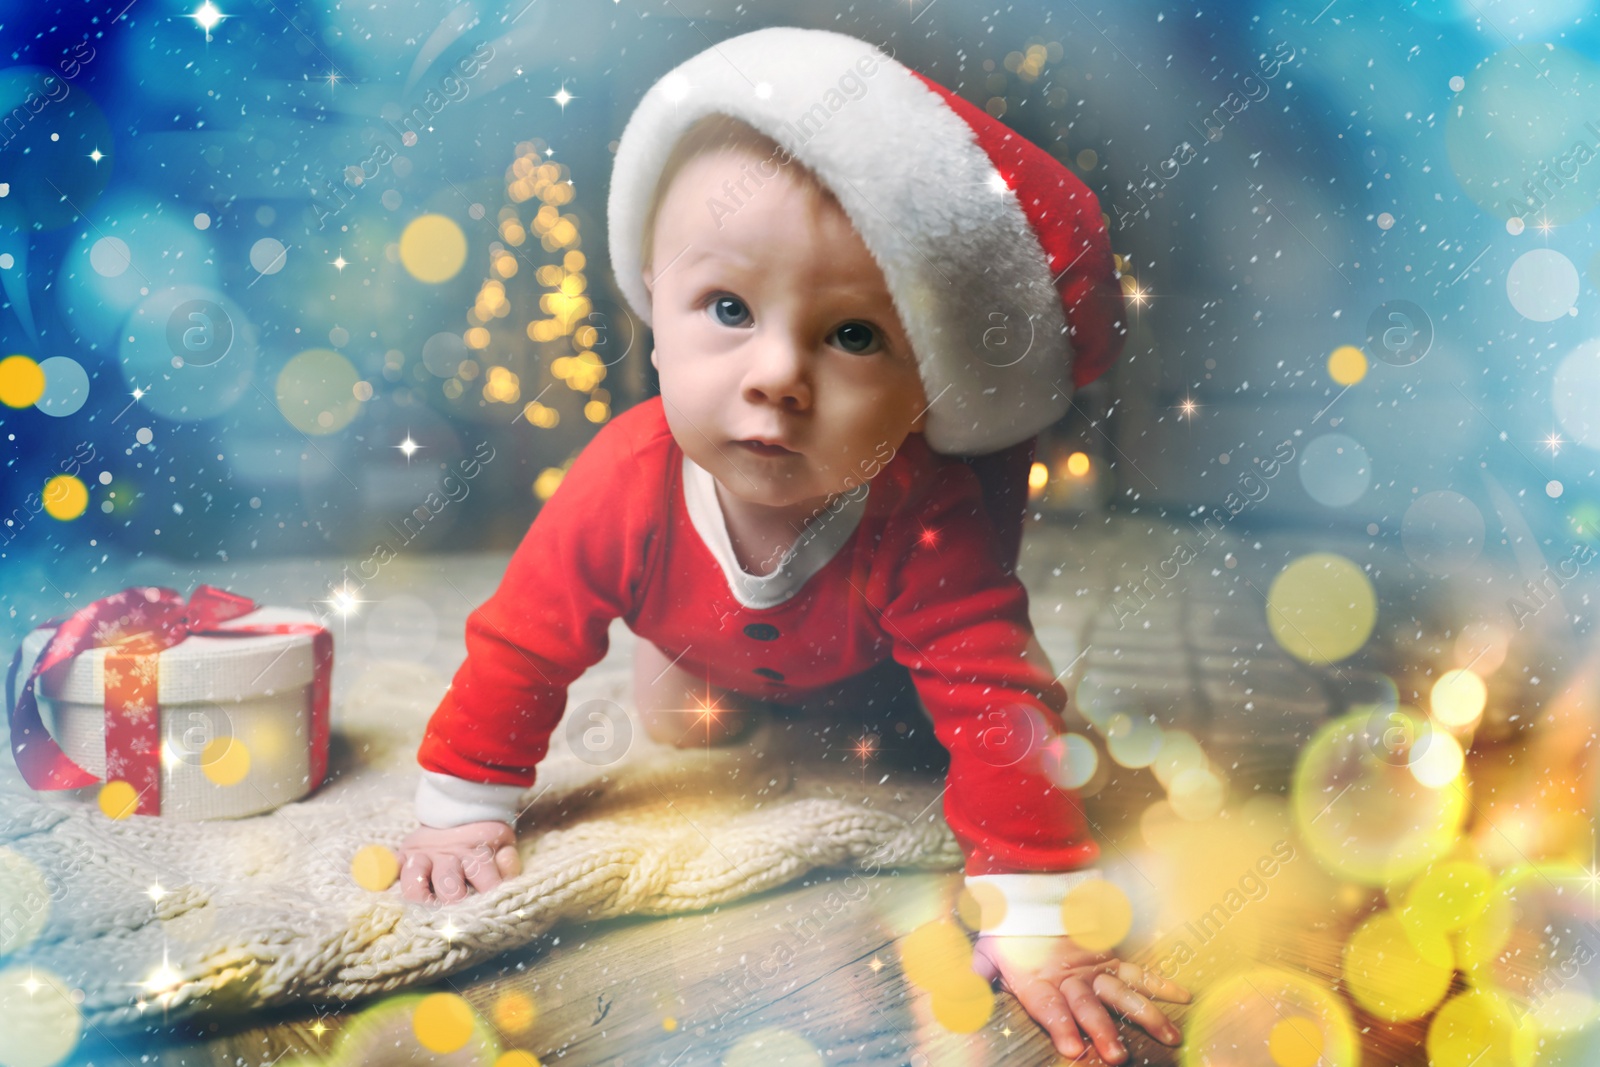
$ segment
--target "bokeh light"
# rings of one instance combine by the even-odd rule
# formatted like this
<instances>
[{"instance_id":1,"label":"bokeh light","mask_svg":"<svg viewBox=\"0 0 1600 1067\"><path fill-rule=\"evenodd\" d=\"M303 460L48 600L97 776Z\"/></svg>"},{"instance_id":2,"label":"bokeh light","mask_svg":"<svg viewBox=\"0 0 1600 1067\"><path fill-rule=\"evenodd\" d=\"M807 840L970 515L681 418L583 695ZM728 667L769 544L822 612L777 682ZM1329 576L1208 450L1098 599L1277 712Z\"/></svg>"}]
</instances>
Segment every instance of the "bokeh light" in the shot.
<instances>
[{"instance_id":1,"label":"bokeh light","mask_svg":"<svg viewBox=\"0 0 1600 1067\"><path fill-rule=\"evenodd\" d=\"M1296 829L1319 862L1329 871L1362 884L1379 885L1413 875L1447 853L1456 842L1467 808L1467 785L1459 776L1440 789L1425 786L1412 771L1408 761L1419 743L1447 736L1426 731L1426 721L1403 709L1395 713L1400 725L1356 711L1321 726L1299 754L1291 786Z\"/></svg>"},{"instance_id":2,"label":"bokeh light","mask_svg":"<svg viewBox=\"0 0 1600 1067\"><path fill-rule=\"evenodd\" d=\"M1237 1067L1292 1067L1309 1062L1317 1067L1359 1067L1360 1059L1354 1027L1343 1004L1309 976L1281 968L1258 967L1235 973L1202 992L1185 1024L1185 1040L1179 1052L1181 1067L1216 1067L1219 1063Z\"/></svg>"},{"instance_id":3,"label":"bokeh light","mask_svg":"<svg viewBox=\"0 0 1600 1067\"><path fill-rule=\"evenodd\" d=\"M1440 960L1437 949L1426 956L1417 947L1398 917L1387 911L1367 919L1346 939L1342 959L1342 978L1355 1000L1364 1010L1386 1021L1395 1022L1422 1017L1444 999L1453 974L1453 960Z\"/></svg>"},{"instance_id":4,"label":"bokeh light","mask_svg":"<svg viewBox=\"0 0 1600 1067\"><path fill-rule=\"evenodd\" d=\"M1325 434L1311 440L1302 452L1298 469L1301 482L1307 493L1319 503L1329 507L1342 507L1355 502L1366 492L1373 479L1371 461L1366 450L1354 439L1342 434Z\"/></svg>"},{"instance_id":5,"label":"bokeh light","mask_svg":"<svg viewBox=\"0 0 1600 1067\"><path fill-rule=\"evenodd\" d=\"M1430 694L1430 708L1433 718L1443 726L1454 729L1472 727L1481 717L1487 701L1487 689L1482 679L1470 669L1455 669L1443 673L1435 683Z\"/></svg>"},{"instance_id":6,"label":"bokeh light","mask_svg":"<svg viewBox=\"0 0 1600 1067\"><path fill-rule=\"evenodd\" d=\"M0 361L0 403L15 408L25 408L34 405L43 394L46 387L45 375L38 362L25 355L11 355Z\"/></svg>"},{"instance_id":7,"label":"bokeh light","mask_svg":"<svg viewBox=\"0 0 1600 1067\"><path fill-rule=\"evenodd\" d=\"M1370 582L1361 569L1344 557L1328 553L1314 553L1299 558L1279 572L1268 592L1267 621L1274 637L1283 649L1304 662L1318 664L1336 662L1358 651L1370 636L1377 617L1376 598Z\"/></svg>"},{"instance_id":8,"label":"bokeh light","mask_svg":"<svg viewBox=\"0 0 1600 1067\"><path fill-rule=\"evenodd\" d=\"M1575 265L1564 255L1552 249L1536 249L1524 253L1512 265L1506 279L1507 295L1517 312L1527 318L1538 322L1550 322L1567 316L1577 299L1579 290L1579 276Z\"/></svg>"},{"instance_id":9,"label":"bokeh light","mask_svg":"<svg viewBox=\"0 0 1600 1067\"><path fill-rule=\"evenodd\" d=\"M444 215L428 214L412 220L401 234L399 254L402 264L417 280L432 284L442 283L454 277L464 265L467 257L467 242L462 230L453 220Z\"/></svg>"},{"instance_id":10,"label":"bokeh light","mask_svg":"<svg viewBox=\"0 0 1600 1067\"><path fill-rule=\"evenodd\" d=\"M87 508L89 498L87 486L75 475L60 474L51 478L46 482L41 495L46 513L58 521L70 521L80 517Z\"/></svg>"},{"instance_id":11,"label":"bokeh light","mask_svg":"<svg viewBox=\"0 0 1600 1067\"><path fill-rule=\"evenodd\" d=\"M67 983L43 967L13 965L0 971L0 1038L0 1063L10 1067L52 1067L63 1062L78 1046L82 1025L81 1014Z\"/></svg>"},{"instance_id":12,"label":"bokeh light","mask_svg":"<svg viewBox=\"0 0 1600 1067\"><path fill-rule=\"evenodd\" d=\"M1330 355L1328 361L1328 370L1330 378L1338 385L1349 386L1360 382L1366 375L1368 368L1368 361L1365 353L1358 347L1350 345L1337 347Z\"/></svg>"},{"instance_id":13,"label":"bokeh light","mask_svg":"<svg viewBox=\"0 0 1600 1067\"><path fill-rule=\"evenodd\" d=\"M279 374L276 385L278 406L284 417L296 429L311 435L325 435L335 433L349 424L361 410L361 402L354 396L354 387L361 377L354 367L343 355L329 349L309 349L291 358Z\"/></svg>"}]
</instances>

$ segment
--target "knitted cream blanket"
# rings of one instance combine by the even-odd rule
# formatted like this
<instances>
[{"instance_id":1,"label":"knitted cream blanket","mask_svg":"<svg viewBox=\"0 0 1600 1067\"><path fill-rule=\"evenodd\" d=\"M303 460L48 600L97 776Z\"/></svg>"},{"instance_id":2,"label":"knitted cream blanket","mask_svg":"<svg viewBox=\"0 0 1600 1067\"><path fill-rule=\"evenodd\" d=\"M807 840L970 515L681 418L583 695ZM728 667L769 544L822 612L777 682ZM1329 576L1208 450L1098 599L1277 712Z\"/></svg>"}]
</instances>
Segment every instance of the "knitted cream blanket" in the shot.
<instances>
[{"instance_id":1,"label":"knitted cream blanket","mask_svg":"<svg viewBox=\"0 0 1600 1067\"><path fill-rule=\"evenodd\" d=\"M233 1015L301 1000L346 999L400 989L464 969L525 943L558 923L692 911L776 886L819 866L859 865L867 856L881 867L956 867L961 857L939 810L937 781L900 772L890 775L843 761L798 759L775 724L730 749L669 749L636 735L627 756L604 769L581 764L558 737L518 826L523 873L490 892L442 908L405 903L397 885L382 893L367 892L351 879L351 857L370 843L393 847L414 827L417 727L439 695L404 662L387 662L334 712L333 780L313 796L264 815L232 821L176 822L137 816L115 822L98 813L92 792L31 794L12 769L0 779L0 949L0 971L21 967L69 992L85 1025L109 1037L184 1017ZM571 689L569 708L599 696L629 706L628 646L621 641Z\"/></svg>"}]
</instances>

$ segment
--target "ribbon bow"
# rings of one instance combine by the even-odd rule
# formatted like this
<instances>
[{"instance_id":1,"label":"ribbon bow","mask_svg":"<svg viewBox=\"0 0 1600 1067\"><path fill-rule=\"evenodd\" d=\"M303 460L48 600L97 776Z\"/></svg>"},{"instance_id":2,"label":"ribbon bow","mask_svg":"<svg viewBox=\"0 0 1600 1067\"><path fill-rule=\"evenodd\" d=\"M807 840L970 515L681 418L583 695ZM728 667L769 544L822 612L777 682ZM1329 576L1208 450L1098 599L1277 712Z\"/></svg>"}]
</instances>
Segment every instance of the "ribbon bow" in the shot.
<instances>
[{"instance_id":1,"label":"ribbon bow","mask_svg":"<svg viewBox=\"0 0 1600 1067\"><path fill-rule=\"evenodd\" d=\"M308 633L313 637L314 665L311 704L312 728L309 789L318 787L326 775L332 636L318 624L290 623L223 626L229 621L257 610L256 601L204 583L186 601L180 592L162 587L134 587L92 602L76 612L47 622L56 629L30 671L20 695L14 695L23 650L17 650L8 673L6 693L13 755L26 783L36 791L80 788L103 781L68 757L44 727L34 691L39 674L92 648L111 647L105 661L106 781L125 780L138 792L138 814L159 814L161 785L159 683L159 653L192 635L225 636Z\"/></svg>"}]
</instances>

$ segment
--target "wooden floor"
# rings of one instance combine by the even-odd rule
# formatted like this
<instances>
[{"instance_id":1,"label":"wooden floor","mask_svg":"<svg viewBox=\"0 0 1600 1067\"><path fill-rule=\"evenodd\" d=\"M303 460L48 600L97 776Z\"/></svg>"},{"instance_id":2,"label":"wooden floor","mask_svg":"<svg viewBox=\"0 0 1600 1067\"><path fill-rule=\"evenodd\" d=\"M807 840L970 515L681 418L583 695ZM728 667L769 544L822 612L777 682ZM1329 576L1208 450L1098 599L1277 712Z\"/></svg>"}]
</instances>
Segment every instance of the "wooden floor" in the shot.
<instances>
[{"instance_id":1,"label":"wooden floor","mask_svg":"<svg viewBox=\"0 0 1600 1067\"><path fill-rule=\"evenodd\" d=\"M998 998L993 1018L974 1034L951 1033L933 1019L928 996L905 981L896 942L916 925L948 909L960 884L957 873L885 873L850 900L838 870L706 913L569 927L422 991L453 990L469 1000L501 1049L528 1049L547 1065L903 1065L1054 1064L1060 1061L1041 1032L1008 995ZM1350 665L1336 677L1292 661L1277 649L1266 629L1262 591L1285 560L1309 548L1340 551L1359 564L1381 559L1382 547L1366 542L1335 545L1328 535L1269 538L1269 552L1223 537L1131 622L1117 618L1145 564L1168 557L1173 535L1126 516L1110 524L1031 528L1020 568L1041 640L1070 689L1090 670L1103 686L1124 685L1163 726L1191 729L1215 764L1228 768L1235 797L1282 794L1297 750L1312 730L1353 697L1345 688L1375 663ZM493 1064L494 1056L415 1054L404 997L370 1003L309 1005L228 1025L176 1026L145 1038L104 1041L88 1032L70 1062L92 1067L144 1064L229 1067L434 1063ZM1267 947L1279 960L1335 985L1346 916L1331 915L1321 902L1304 922L1288 923ZM1147 771L1118 775L1088 803L1104 839L1136 836L1139 814L1163 794ZM432 599L441 638L458 634L466 613L497 581L504 559L458 560L449 561L453 593ZM1358 1015L1369 1055L1399 1066L1425 1063L1419 1027L1378 1026ZM1428 670L1446 639L1419 630L1415 648L1372 648L1373 656L1413 670ZM1177 1063L1176 1054L1124 1025L1133 1065ZM414 593L425 581L425 564L410 572L395 567L395 580ZM1127 957L1153 963L1154 944L1124 944ZM538 1019L525 1027L510 1007L531 1002ZM780 945L793 957L779 967L773 955ZM1393 584L1382 592L1402 599L1409 591ZM1190 1009L1171 1010L1181 1026Z\"/></svg>"}]
</instances>

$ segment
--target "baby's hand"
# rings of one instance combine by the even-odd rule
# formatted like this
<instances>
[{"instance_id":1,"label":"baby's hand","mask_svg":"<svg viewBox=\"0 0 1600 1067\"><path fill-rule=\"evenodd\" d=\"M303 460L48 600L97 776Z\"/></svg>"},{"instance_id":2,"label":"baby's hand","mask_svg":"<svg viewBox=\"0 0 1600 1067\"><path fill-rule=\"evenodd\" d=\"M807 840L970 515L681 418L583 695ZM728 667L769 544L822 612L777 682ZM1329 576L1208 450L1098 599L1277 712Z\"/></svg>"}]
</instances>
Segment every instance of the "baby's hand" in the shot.
<instances>
[{"instance_id":1,"label":"baby's hand","mask_svg":"<svg viewBox=\"0 0 1600 1067\"><path fill-rule=\"evenodd\" d=\"M988 980L998 975L1032 1018L1047 1030L1059 1054L1075 1060L1085 1053L1080 1026L1106 1063L1119 1064L1128 1058L1106 1004L1138 1024L1158 1040L1173 1046L1180 1044L1182 1034L1150 998L1187 1004L1191 998L1186 989L1136 964L1118 959L1109 953L1090 951L1068 937L979 937L974 947L973 970Z\"/></svg>"},{"instance_id":2,"label":"baby's hand","mask_svg":"<svg viewBox=\"0 0 1600 1067\"><path fill-rule=\"evenodd\" d=\"M420 826L402 841L397 851L401 862L400 882L403 899L430 904L454 902L467 897L467 883L481 893L491 890L505 878L520 874L520 858L515 845L515 832L507 823L489 819L449 828Z\"/></svg>"}]
</instances>

